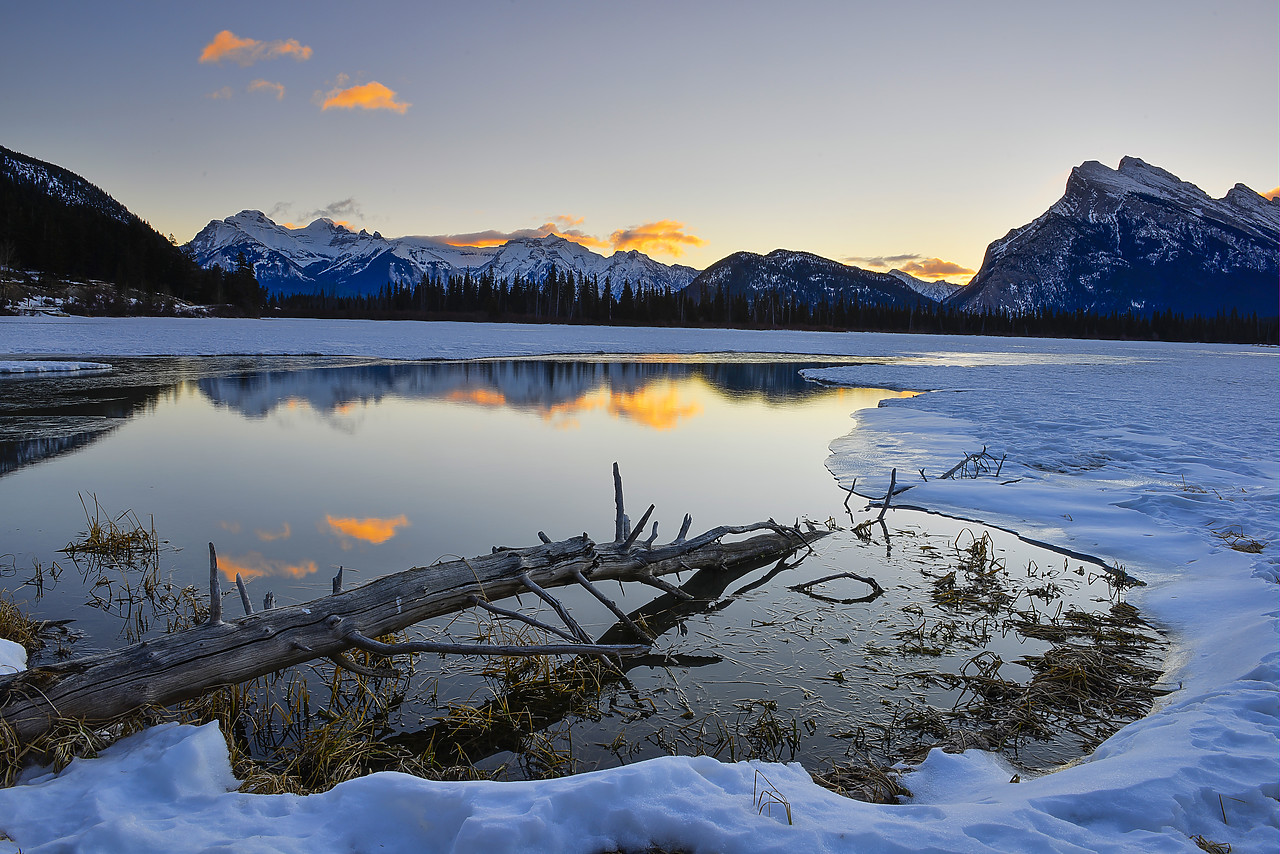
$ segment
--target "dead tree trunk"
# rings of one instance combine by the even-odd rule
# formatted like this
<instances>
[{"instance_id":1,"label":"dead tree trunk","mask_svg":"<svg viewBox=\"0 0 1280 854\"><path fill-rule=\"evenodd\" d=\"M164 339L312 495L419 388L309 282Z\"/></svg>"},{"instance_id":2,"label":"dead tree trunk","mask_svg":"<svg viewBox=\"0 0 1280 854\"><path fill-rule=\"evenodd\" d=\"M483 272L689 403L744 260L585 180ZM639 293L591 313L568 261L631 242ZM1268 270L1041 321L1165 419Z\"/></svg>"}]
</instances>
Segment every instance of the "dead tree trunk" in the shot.
<instances>
[{"instance_id":1,"label":"dead tree trunk","mask_svg":"<svg viewBox=\"0 0 1280 854\"><path fill-rule=\"evenodd\" d=\"M0 680L0 716L23 743L30 743L64 717L94 722L108 721L146 705L166 706L201 695L212 688L241 682L316 658L337 656L344 667L345 651L430 618L507 598L519 593L600 580L638 581L669 590L661 576L687 569L722 568L779 559L825 535L826 531L778 525L770 521L743 526L721 526L689 540L682 535L668 545L635 544L632 531L608 544L597 544L585 535L520 549L495 548L493 554L412 568L305 604L271 609L229 620L215 619L180 633L146 640L123 649L32 669ZM578 629L563 652L620 655L645 653L647 645L596 647L584 645ZM452 648L441 652L500 655L512 651ZM622 520L621 481L615 471L618 518ZM750 539L723 542L725 535L755 533ZM402 644L406 653L416 644ZM559 654L548 646L541 652Z\"/></svg>"}]
</instances>

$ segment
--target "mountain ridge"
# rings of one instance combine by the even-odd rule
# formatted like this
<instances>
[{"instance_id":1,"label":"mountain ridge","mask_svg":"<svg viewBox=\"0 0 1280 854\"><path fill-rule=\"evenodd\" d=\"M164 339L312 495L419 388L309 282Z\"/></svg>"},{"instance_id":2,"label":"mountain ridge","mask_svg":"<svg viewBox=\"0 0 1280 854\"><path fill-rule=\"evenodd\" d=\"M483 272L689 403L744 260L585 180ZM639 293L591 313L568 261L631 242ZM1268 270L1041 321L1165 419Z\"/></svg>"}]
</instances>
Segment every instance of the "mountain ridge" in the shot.
<instances>
[{"instance_id":1,"label":"mountain ridge","mask_svg":"<svg viewBox=\"0 0 1280 854\"><path fill-rule=\"evenodd\" d=\"M274 293L317 293L323 291L349 295L374 293L389 283L401 287L416 285L424 275L431 278L465 274L482 275L489 271L498 279L522 278L543 283L552 267L599 279L602 288L607 277L620 289L625 280L639 288L680 290L699 273L688 266L663 264L636 250L624 250L605 257L559 235L514 238L500 245L488 247L456 246L434 238L415 236L384 238L379 232L355 231L322 217L297 230L280 226L260 211L245 210L223 220L213 220L183 248L203 267L233 265L242 253L262 284Z\"/></svg>"},{"instance_id":2,"label":"mountain ridge","mask_svg":"<svg viewBox=\"0 0 1280 854\"><path fill-rule=\"evenodd\" d=\"M975 278L945 301L946 306L968 311L997 310L1019 314L1042 309L1111 313L1168 311L1206 316L1233 309L1276 317L1280 206L1240 183L1216 200L1198 187L1136 157L1125 157L1114 170L1094 160L1073 168L1062 197L1033 221L990 243Z\"/></svg>"},{"instance_id":3,"label":"mountain ridge","mask_svg":"<svg viewBox=\"0 0 1280 854\"><path fill-rule=\"evenodd\" d=\"M36 188L48 196L61 199L69 205L76 205L92 209L124 224L142 222L139 218L106 192L77 174L67 169L0 146L0 177Z\"/></svg>"},{"instance_id":4,"label":"mountain ridge","mask_svg":"<svg viewBox=\"0 0 1280 854\"><path fill-rule=\"evenodd\" d=\"M727 296L820 305L844 299L847 304L927 307L1022 316L1041 311L1152 315L1160 312L1207 317L1235 312L1273 318L1279 315L1277 281L1280 260L1280 204L1239 183L1217 199L1174 174L1135 157L1123 157L1116 169L1089 160L1072 169L1061 198L1036 219L988 245L981 269L965 287L920 280L898 269L882 274L796 250L732 253L704 270L657 261L634 249L606 257L561 236L522 237L489 247L456 246L429 236L385 237L378 232L357 231L323 217L295 230L276 223L259 210L246 210L209 224L180 252L109 194L67 169L0 147L0 238L7 261L52 274L91 277L201 301L254 303L250 280L227 289L243 255L262 284L275 293L378 294L390 283L401 287L462 274L543 283L553 267L598 282L613 281L615 296L628 281L634 289L681 292L695 299L722 289Z\"/></svg>"}]
</instances>

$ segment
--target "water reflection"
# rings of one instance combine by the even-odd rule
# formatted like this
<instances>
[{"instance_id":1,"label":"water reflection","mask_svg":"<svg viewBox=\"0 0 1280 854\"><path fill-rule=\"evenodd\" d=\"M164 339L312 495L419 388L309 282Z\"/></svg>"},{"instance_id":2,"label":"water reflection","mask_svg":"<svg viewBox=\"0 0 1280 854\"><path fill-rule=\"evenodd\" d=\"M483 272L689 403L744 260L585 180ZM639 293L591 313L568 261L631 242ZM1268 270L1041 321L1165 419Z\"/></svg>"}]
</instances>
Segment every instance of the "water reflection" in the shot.
<instances>
[{"instance_id":1,"label":"water reflection","mask_svg":"<svg viewBox=\"0 0 1280 854\"><path fill-rule=\"evenodd\" d=\"M376 545L383 543L395 536L397 528L409 525L409 520L403 513L394 518L337 518L331 515L326 515L325 520L329 528L341 538L359 540ZM290 527L285 523L285 530Z\"/></svg>"},{"instance_id":2,"label":"water reflection","mask_svg":"<svg viewBox=\"0 0 1280 854\"><path fill-rule=\"evenodd\" d=\"M903 393L821 386L804 381L799 372L823 361L705 361L512 360L468 363L423 363L235 358L119 360L111 375L9 384L0 414L10 425L6 447L12 459L51 461L45 466L0 478L0 504L14 508L1 532L17 564L48 560L83 525L77 494L97 493L113 508L149 514L179 552L170 560L178 581L199 584L208 566L197 557L215 540L224 572L271 590L282 604L314 598L340 563L364 580L450 554L485 554L495 544L526 545L540 529L557 536L609 528L611 516L611 465L616 460L645 502L656 502L663 532L675 531L686 511L706 525L808 514L819 519L840 513L841 492L824 469L827 442L849 429L851 411ZM831 508L813 498L829 493Z\"/></svg>"},{"instance_id":3,"label":"water reflection","mask_svg":"<svg viewBox=\"0 0 1280 854\"><path fill-rule=\"evenodd\" d=\"M568 362L513 360L472 363L386 364L298 371L261 371L201 379L197 387L211 401L250 418L263 418L278 410L304 406L318 413L336 415L351 413L357 405L368 406L389 397L404 399L433 399L537 413L550 419L569 413L600 409L663 429L698 413L699 405L679 398L678 386L695 376L717 393L732 398L758 397L776 405L811 395L834 393L803 380L798 371L819 363L748 363Z\"/></svg>"},{"instance_id":4,"label":"water reflection","mask_svg":"<svg viewBox=\"0 0 1280 854\"><path fill-rule=\"evenodd\" d=\"M193 390L215 405L251 419L264 419L274 414L313 412L328 420L329 425L352 433L355 417L384 400L441 400L456 404L533 413L562 429L579 427L583 413L600 412L658 430L670 430L706 411L701 398L709 395L781 405L815 396L856 397L858 390L823 388L804 381L799 370L828 364L814 361L779 362L757 355L744 362L712 362L650 355L637 362L516 360L469 363L379 363L330 366L332 359L320 360L321 367L276 358L260 360L265 369L244 370L255 361L238 357L197 360L117 360L116 371L106 376L65 376L0 380L0 476L37 462L80 450L103 439L128 420L153 412L159 402Z\"/></svg>"},{"instance_id":5,"label":"water reflection","mask_svg":"<svg viewBox=\"0 0 1280 854\"><path fill-rule=\"evenodd\" d=\"M218 568L228 581L234 581L238 575L245 581L253 579L270 577L299 579L313 575L319 571L315 561L311 560L300 563L293 563L264 557L260 552L249 552L242 555L218 555Z\"/></svg>"}]
</instances>

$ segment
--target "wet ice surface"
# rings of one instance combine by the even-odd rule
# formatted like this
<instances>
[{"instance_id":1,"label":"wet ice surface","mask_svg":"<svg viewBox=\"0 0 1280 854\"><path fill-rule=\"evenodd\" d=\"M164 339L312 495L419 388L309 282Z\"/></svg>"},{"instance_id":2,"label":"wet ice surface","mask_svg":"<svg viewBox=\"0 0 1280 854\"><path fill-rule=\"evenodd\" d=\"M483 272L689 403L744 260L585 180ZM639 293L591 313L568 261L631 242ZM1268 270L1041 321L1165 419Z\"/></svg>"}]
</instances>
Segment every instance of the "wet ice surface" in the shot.
<instances>
[{"instance_id":1,"label":"wet ice surface","mask_svg":"<svg viewBox=\"0 0 1280 854\"><path fill-rule=\"evenodd\" d=\"M932 388L938 392L863 413L876 444L836 443L831 468L844 479L862 462L882 479L889 469L935 471L958 452L988 445L1011 456L1010 485L984 480L922 485L911 502L1017 529L1024 534L1122 563L1151 584L1130 596L1170 632L1176 643L1168 679L1181 686L1152 715L1122 729L1081 764L1014 784L1011 769L981 752L934 754L906 779L917 799L907 806L879 807L847 801L814 786L798 766L725 764L702 758L670 758L554 781L505 784L436 784L395 775L374 775L307 798L234 795L221 736L208 728L162 727L121 744L100 760L76 763L62 775L0 792L4 829L26 852L45 846L99 851L202 850L219 844L247 850L595 851L655 844L704 850L979 850L1196 851L1194 837L1232 844L1235 851L1273 851L1277 848L1276 350L1269 348L846 335L761 334L724 332L386 325L371 332L356 324L220 324L177 327L143 322L40 327L0 322L0 350L73 353L242 350L391 355L515 355L546 351L786 350L880 357L934 353L1052 354L1036 371L989 359L979 368L938 368L929 379L872 375L858 382ZM1216 533L1226 525L1263 544L1259 554L1238 551ZM759 770L790 806L791 825L773 801L761 809Z\"/></svg>"}]
</instances>

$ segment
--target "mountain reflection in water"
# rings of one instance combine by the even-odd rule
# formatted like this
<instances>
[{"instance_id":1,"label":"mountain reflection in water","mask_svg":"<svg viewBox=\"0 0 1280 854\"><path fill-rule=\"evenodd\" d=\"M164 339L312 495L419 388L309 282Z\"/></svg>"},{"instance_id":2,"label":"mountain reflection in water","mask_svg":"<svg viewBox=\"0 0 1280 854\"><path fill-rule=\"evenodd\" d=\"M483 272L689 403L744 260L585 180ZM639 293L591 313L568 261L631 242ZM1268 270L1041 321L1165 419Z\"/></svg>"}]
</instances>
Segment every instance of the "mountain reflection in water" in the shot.
<instances>
[{"instance_id":1,"label":"mountain reflection in water","mask_svg":"<svg viewBox=\"0 0 1280 854\"><path fill-rule=\"evenodd\" d=\"M193 581L202 573L195 556L208 541L216 541L224 575L273 584L280 601L310 599L340 564L368 579L448 553L479 554L497 543L524 544L539 530L580 533L611 513L610 465L617 460L645 502L656 501L664 531L687 511L709 524L832 512L820 494L839 502L844 496L823 468L827 443L850 429L850 412L905 393L820 386L803 380L799 370L828 363L811 360L722 362L648 356L633 362L596 359L413 363L241 357L117 360L111 375L6 383L0 410L0 498L13 502L8 539L15 566L51 560L85 523L77 495L97 494L115 512L133 508L183 552L172 559L178 576Z\"/></svg>"}]
</instances>

